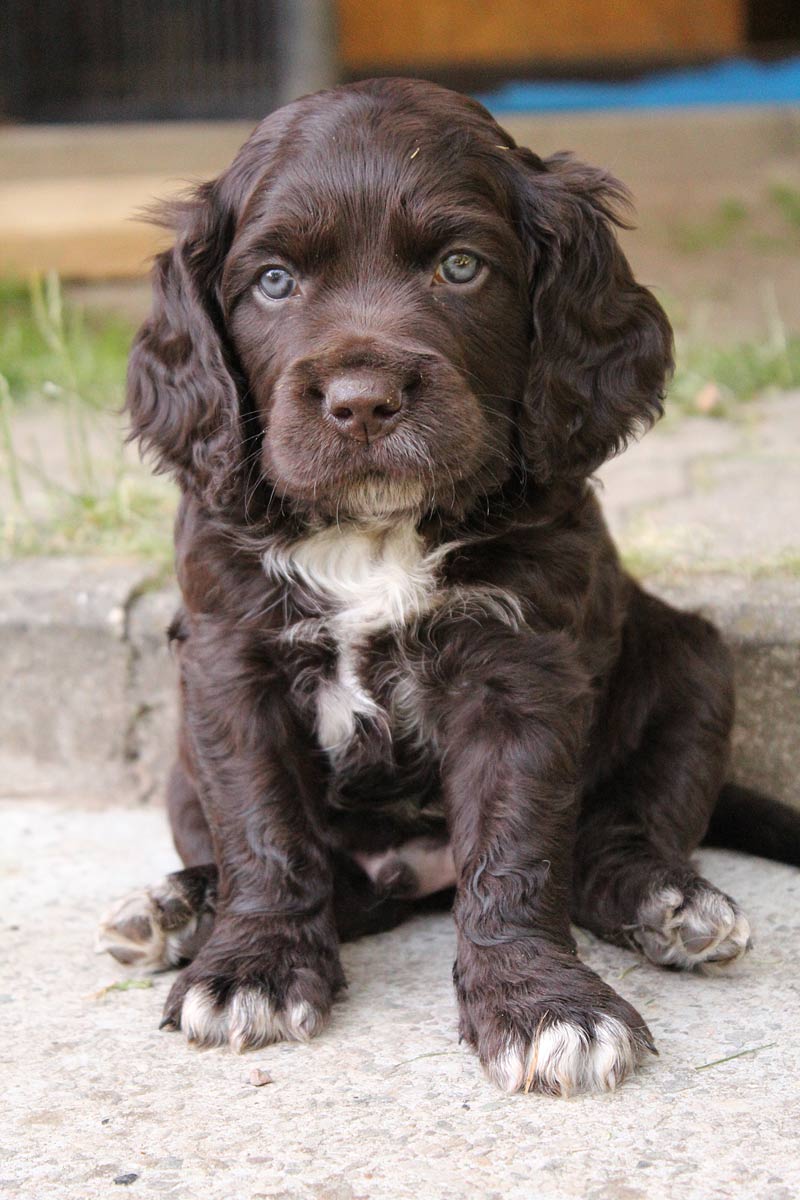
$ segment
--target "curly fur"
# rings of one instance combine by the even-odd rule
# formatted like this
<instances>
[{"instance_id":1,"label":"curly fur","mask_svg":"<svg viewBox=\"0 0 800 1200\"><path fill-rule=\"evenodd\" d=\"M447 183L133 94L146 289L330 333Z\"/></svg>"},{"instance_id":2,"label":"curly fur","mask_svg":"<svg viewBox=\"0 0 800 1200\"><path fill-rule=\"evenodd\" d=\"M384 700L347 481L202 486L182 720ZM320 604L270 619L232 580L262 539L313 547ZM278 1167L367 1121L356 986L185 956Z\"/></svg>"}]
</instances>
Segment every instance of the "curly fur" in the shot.
<instances>
[{"instance_id":1,"label":"curly fur","mask_svg":"<svg viewBox=\"0 0 800 1200\"><path fill-rule=\"evenodd\" d=\"M452 903L459 938L455 975L462 1034L501 1087L553 1092L614 1087L652 1044L642 1016L576 958L570 916L612 941L637 945L654 896L692 895L704 935L664 961L694 967L725 937L688 858L703 837L725 777L733 706L730 659L711 625L649 597L621 568L591 487L590 473L658 417L671 364L671 329L656 299L635 280L614 235L625 192L609 175L560 154L545 160L517 146L480 105L427 83L379 79L304 98L264 120L225 173L164 214L176 243L155 262L153 310L131 353L128 399L132 435L182 487L175 552L184 605L171 630L180 664L184 722L169 800L176 842L188 869L173 880L207 939L172 989L164 1021L196 1040L245 1047L318 1030L343 982L337 941L394 924L423 903ZM436 264L455 249L476 254L480 271L465 285L443 281ZM258 289L260 274L275 262L291 272L297 288L278 303ZM167 944L128 904L119 952L131 955L131 934Z\"/></svg>"}]
</instances>

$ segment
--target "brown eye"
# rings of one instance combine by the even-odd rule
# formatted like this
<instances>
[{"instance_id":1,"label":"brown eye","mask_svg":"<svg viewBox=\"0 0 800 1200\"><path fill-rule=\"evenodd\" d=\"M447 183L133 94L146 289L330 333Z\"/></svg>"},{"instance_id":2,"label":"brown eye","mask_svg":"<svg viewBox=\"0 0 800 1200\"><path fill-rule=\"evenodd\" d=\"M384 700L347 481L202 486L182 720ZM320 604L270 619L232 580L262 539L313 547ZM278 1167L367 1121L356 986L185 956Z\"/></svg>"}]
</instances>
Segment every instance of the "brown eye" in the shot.
<instances>
[{"instance_id":1,"label":"brown eye","mask_svg":"<svg viewBox=\"0 0 800 1200\"><path fill-rule=\"evenodd\" d=\"M445 282L453 284L466 284L475 279L482 263L477 256L467 252L457 251L448 255L438 264L434 277L435 282Z\"/></svg>"}]
</instances>

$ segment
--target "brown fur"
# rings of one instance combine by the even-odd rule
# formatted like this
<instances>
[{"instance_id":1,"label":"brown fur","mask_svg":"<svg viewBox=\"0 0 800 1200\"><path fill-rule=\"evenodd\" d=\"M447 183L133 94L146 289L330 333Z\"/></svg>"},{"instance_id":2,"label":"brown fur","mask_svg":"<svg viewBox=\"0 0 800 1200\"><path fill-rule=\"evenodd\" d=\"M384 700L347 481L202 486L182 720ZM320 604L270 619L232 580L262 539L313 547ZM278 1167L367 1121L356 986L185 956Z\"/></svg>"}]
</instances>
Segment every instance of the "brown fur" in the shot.
<instances>
[{"instance_id":1,"label":"brown fur","mask_svg":"<svg viewBox=\"0 0 800 1200\"><path fill-rule=\"evenodd\" d=\"M385 851L422 835L450 839L455 865L456 981L463 1035L489 1066L515 1039L533 1043L541 1029L568 1020L591 1042L602 1016L617 1018L638 1048L651 1044L643 1018L577 959L569 917L612 941L633 945L641 906L656 887L701 887L688 858L703 837L725 777L733 704L729 656L712 626L646 595L620 567L588 476L658 416L671 360L671 331L660 305L634 278L613 234L624 190L604 173L560 155L544 160L515 144L479 105L432 85L381 79L302 99L264 120L225 173L168 214L177 240L156 262L154 309L132 348L128 406L134 435L184 489L176 531L177 570L185 604L173 629L181 670L185 730L169 799L176 842L187 866L217 863L214 933L171 990L164 1020L177 1027L188 988L201 984L219 1010L243 989L284 1012L305 1001L321 1023L343 981L336 941L393 924L413 909L405 867L395 895L379 894L352 856ZM292 553L311 529L385 527L410 518L427 553L449 544L436 569L437 604L429 610L361 637L355 670L378 715L360 715L346 748L324 754L315 734L315 702L337 672L336 608L294 568L270 573L263 562ZM485 263L474 284L435 283L435 265L454 248L471 250ZM374 436L345 430L331 403L335 385L338 404L383 404ZM255 287L266 264L289 265L301 293L266 303ZM413 722L393 720L400 682L413 698ZM365 499L382 487L391 511L378 520Z\"/></svg>"}]
</instances>

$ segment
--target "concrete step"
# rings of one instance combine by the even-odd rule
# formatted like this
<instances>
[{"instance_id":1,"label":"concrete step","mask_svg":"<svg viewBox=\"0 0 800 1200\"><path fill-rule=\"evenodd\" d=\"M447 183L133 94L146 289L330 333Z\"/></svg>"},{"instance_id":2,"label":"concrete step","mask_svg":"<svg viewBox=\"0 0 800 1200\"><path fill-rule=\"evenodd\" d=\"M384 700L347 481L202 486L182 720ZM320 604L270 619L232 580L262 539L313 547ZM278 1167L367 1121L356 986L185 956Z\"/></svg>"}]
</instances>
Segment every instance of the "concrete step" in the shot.
<instances>
[{"instance_id":1,"label":"concrete step","mask_svg":"<svg viewBox=\"0 0 800 1200\"><path fill-rule=\"evenodd\" d=\"M102 799L160 797L176 743L176 669L166 646L165 631L178 599L173 587L156 588L146 565L88 559L19 560L6 566L0 578L0 724L5 765L4 794L41 792L44 773L49 791L80 792ZM703 611L722 628L734 652L739 700L734 742L733 779L765 790L800 807L800 593L795 579L777 576L752 579L726 574L653 577L650 587L676 606Z\"/></svg>"}]
</instances>

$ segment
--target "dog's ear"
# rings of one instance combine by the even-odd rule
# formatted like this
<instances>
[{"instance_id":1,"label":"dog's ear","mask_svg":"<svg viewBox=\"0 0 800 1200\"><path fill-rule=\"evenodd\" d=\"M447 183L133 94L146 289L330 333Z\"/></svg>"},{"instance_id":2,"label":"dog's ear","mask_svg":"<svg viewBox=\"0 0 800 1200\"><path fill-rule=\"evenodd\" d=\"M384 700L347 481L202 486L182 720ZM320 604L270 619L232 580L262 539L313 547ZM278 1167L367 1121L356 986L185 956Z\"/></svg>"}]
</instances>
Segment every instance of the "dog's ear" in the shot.
<instances>
[{"instance_id":1,"label":"dog's ear","mask_svg":"<svg viewBox=\"0 0 800 1200\"><path fill-rule=\"evenodd\" d=\"M563 153L544 160L520 148L514 154L523 171L522 198L518 216L529 255L529 283L532 308L532 345L530 370L521 420L522 450L532 474L542 484L559 478L587 476L661 415L665 385L672 367L672 331L662 308L648 290L637 283L615 237L615 226L624 226L617 212L628 200L624 187L604 172L584 166Z\"/></svg>"},{"instance_id":2,"label":"dog's ear","mask_svg":"<svg viewBox=\"0 0 800 1200\"><path fill-rule=\"evenodd\" d=\"M211 509L226 505L237 490L241 452L239 392L224 340L218 289L221 268L230 239L233 222L213 183L200 186L190 200L166 207L156 220L177 230L173 248L158 255L153 267L153 307L135 338L129 359L126 408L131 424L131 437L138 440L143 451L153 454L158 470L171 472L183 488L193 491Z\"/></svg>"}]
</instances>

